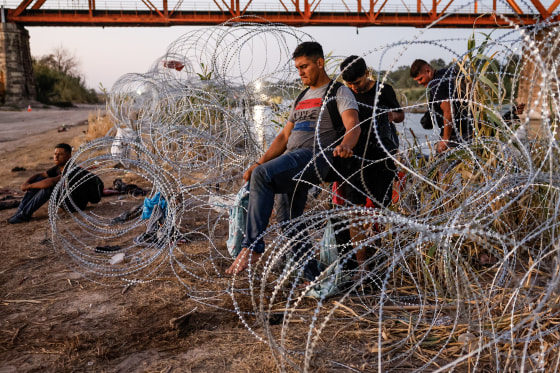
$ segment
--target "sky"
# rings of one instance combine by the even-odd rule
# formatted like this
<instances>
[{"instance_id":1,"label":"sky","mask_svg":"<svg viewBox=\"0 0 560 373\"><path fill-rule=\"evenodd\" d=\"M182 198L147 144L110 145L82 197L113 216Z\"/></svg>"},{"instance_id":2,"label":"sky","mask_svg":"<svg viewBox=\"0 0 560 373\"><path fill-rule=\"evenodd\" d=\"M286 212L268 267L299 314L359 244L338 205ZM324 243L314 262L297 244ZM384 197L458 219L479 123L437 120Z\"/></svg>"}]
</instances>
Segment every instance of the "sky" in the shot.
<instances>
[{"instance_id":1,"label":"sky","mask_svg":"<svg viewBox=\"0 0 560 373\"><path fill-rule=\"evenodd\" d=\"M87 87L100 91L102 86L108 91L118 78L127 73L144 73L166 52L166 48L175 40L186 33L203 28L190 26L157 27L31 27L27 26L30 36L30 48L33 57L38 57L51 53L61 46L79 61L78 69L85 79ZM472 29L427 29L384 27L377 26L357 29L353 27L303 27L297 29L309 34L323 45L324 53L333 52L334 56L366 55L366 62L375 69L387 69L410 64L416 58L430 60L441 57L446 61L451 61L453 57L465 53L467 46L467 38L474 33ZM478 28L475 33L477 39L483 38L482 34L490 31ZM492 36L501 35L512 31L499 31ZM395 43L404 43L390 48L385 47ZM408 42L415 39L413 45Z\"/></svg>"}]
</instances>

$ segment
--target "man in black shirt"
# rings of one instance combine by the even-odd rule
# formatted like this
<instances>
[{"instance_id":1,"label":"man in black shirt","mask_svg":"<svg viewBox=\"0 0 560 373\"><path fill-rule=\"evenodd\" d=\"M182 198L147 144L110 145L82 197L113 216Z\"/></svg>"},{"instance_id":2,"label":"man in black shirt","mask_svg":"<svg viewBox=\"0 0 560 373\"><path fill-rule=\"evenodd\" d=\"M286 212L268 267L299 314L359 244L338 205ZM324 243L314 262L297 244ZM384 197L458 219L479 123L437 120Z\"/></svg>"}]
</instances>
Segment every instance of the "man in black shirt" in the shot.
<instances>
[{"instance_id":1,"label":"man in black shirt","mask_svg":"<svg viewBox=\"0 0 560 373\"><path fill-rule=\"evenodd\" d=\"M397 151L399 142L397 133L393 122L401 123L404 119L404 113L400 106L393 88L387 84L381 84L371 79L368 75L367 67L364 59L356 56L350 56L343 61L340 67L344 81L352 91L359 106L359 117L361 130L358 142L354 149L355 157L350 161L348 173L349 181L342 184L342 193L349 202L360 205L365 205L368 197L378 206L386 206L390 203L392 194L392 182L395 176L396 168L390 156Z\"/></svg>"},{"instance_id":2,"label":"man in black shirt","mask_svg":"<svg viewBox=\"0 0 560 373\"><path fill-rule=\"evenodd\" d=\"M55 166L43 172L32 175L29 179L22 184L21 190L26 192L18 208L18 212L7 220L11 224L16 224L26 222L30 220L33 213L48 201L56 184L60 181L65 165L71 157L72 147L64 142L55 146L53 159L54 159Z\"/></svg>"},{"instance_id":3,"label":"man in black shirt","mask_svg":"<svg viewBox=\"0 0 560 373\"><path fill-rule=\"evenodd\" d=\"M353 204L364 206L370 199L376 207L386 207L391 203L393 181L396 175L396 167L391 156L397 152L399 143L397 132L393 122L402 122L405 117L392 86L374 81L368 75L367 67L364 59L357 56L350 56L343 61L340 67L343 79L353 93L359 106L360 136L354 150L354 157L349 160L344 180L339 190L345 200ZM351 236L353 241L360 242L364 239L363 233L368 227L352 227L348 230L341 230L337 236L337 242L340 246L349 241ZM356 254L357 265L364 271L367 257L366 248L362 247Z\"/></svg>"},{"instance_id":4,"label":"man in black shirt","mask_svg":"<svg viewBox=\"0 0 560 373\"><path fill-rule=\"evenodd\" d=\"M459 99L456 85L457 73L453 67L436 70L427 62L421 59L417 59L412 64L410 70L410 76L420 84L427 88L429 92L429 108L436 117L436 121L441 130L440 134L441 138L436 148L437 152L441 153L449 148L457 146L459 143L470 140L472 136L472 121L467 107Z\"/></svg>"}]
</instances>

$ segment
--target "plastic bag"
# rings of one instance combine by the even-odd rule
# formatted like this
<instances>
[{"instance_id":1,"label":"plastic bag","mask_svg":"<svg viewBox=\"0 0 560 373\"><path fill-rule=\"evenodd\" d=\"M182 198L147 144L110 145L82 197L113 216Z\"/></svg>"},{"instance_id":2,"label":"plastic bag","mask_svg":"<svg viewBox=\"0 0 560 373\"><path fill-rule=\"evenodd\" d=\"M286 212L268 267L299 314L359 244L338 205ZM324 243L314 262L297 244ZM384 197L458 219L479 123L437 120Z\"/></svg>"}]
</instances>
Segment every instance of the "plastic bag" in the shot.
<instances>
[{"instance_id":1,"label":"plastic bag","mask_svg":"<svg viewBox=\"0 0 560 373\"><path fill-rule=\"evenodd\" d=\"M226 243L229 254L234 258L238 255L242 248L242 243L244 236L247 217L247 209L249 198L249 188L248 183L245 183L237 193L234 204L229 210L229 228L228 239Z\"/></svg>"},{"instance_id":2,"label":"plastic bag","mask_svg":"<svg viewBox=\"0 0 560 373\"><path fill-rule=\"evenodd\" d=\"M320 244L320 260L322 267L326 267L321 274L314 285L306 292L306 296L322 299L338 294L340 290L340 285L348 281L347 276L342 270L340 264L340 257L338 253L338 247L335 234L331 220L329 219L327 222Z\"/></svg>"}]
</instances>

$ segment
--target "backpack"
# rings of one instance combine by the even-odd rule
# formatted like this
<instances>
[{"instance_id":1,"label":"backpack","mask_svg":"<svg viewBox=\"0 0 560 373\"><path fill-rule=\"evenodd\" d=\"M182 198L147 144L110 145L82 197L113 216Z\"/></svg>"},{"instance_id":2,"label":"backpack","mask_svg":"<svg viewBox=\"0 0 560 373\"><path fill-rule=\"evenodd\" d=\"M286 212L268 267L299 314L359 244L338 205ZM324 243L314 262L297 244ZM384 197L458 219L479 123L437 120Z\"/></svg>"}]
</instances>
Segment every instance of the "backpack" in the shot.
<instances>
[{"instance_id":1,"label":"backpack","mask_svg":"<svg viewBox=\"0 0 560 373\"><path fill-rule=\"evenodd\" d=\"M88 192L89 202L92 203L99 203L103 194L104 186L103 181L96 175L92 173L90 173L91 177L88 181L88 188L89 188Z\"/></svg>"},{"instance_id":2,"label":"backpack","mask_svg":"<svg viewBox=\"0 0 560 373\"><path fill-rule=\"evenodd\" d=\"M102 180L96 175L80 167L76 167L68 171L66 188L69 190L69 195L66 196L64 202L69 210L73 212L77 209L84 210L88 202L93 203L98 203L101 199L104 187Z\"/></svg>"},{"instance_id":3,"label":"backpack","mask_svg":"<svg viewBox=\"0 0 560 373\"><path fill-rule=\"evenodd\" d=\"M346 130L343 123L342 118L338 110L336 99L336 94L338 90L343 84L340 82L331 80L327 87L325 96L323 98L323 103L326 102L326 106L334 128L338 136L338 140L334 145L335 147L341 143L342 139L345 134ZM339 174L344 174L348 162L345 158L337 157L333 157L333 162L332 164L334 169L331 169L323 181L330 182L340 180ZM294 108L298 103L310 88L308 87L298 95L294 103Z\"/></svg>"}]
</instances>

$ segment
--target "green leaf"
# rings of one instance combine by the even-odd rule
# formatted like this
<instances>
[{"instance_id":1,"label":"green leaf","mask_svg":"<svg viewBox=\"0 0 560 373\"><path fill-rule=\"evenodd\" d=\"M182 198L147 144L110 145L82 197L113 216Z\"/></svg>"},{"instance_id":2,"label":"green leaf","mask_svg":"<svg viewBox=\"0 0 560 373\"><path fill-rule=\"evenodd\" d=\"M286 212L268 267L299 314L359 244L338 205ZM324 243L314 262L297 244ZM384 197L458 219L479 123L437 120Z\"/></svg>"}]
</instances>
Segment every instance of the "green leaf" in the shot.
<instances>
[{"instance_id":1,"label":"green leaf","mask_svg":"<svg viewBox=\"0 0 560 373\"><path fill-rule=\"evenodd\" d=\"M433 258L437 247L436 245L433 245L429 250L427 254L426 263L426 265L429 265Z\"/></svg>"},{"instance_id":2,"label":"green leaf","mask_svg":"<svg viewBox=\"0 0 560 373\"><path fill-rule=\"evenodd\" d=\"M490 110L485 110L485 113L489 120L493 122L497 125L498 125L502 122L502 118L495 113L494 111Z\"/></svg>"},{"instance_id":3,"label":"green leaf","mask_svg":"<svg viewBox=\"0 0 560 373\"><path fill-rule=\"evenodd\" d=\"M481 75L478 77L480 81L487 85L492 91L495 95L498 95L498 88L490 79L483 75Z\"/></svg>"},{"instance_id":4,"label":"green leaf","mask_svg":"<svg viewBox=\"0 0 560 373\"><path fill-rule=\"evenodd\" d=\"M474 36L474 32L473 35L470 36L468 40L468 50L470 51L474 49L476 45L476 42Z\"/></svg>"}]
</instances>

